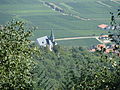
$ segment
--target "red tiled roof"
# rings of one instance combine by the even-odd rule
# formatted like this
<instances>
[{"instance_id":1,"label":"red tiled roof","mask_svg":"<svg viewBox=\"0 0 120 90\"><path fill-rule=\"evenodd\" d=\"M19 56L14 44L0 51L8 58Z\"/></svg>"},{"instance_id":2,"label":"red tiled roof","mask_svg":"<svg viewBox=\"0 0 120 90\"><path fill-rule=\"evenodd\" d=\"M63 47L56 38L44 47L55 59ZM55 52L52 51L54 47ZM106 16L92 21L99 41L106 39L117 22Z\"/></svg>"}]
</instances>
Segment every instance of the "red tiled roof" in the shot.
<instances>
[{"instance_id":1,"label":"red tiled roof","mask_svg":"<svg viewBox=\"0 0 120 90\"><path fill-rule=\"evenodd\" d=\"M108 27L108 25L102 24L97 26L100 28L104 28L103 29L107 27Z\"/></svg>"},{"instance_id":2,"label":"red tiled roof","mask_svg":"<svg viewBox=\"0 0 120 90\"><path fill-rule=\"evenodd\" d=\"M97 50L95 49L91 49L90 52L95 52Z\"/></svg>"},{"instance_id":3,"label":"red tiled roof","mask_svg":"<svg viewBox=\"0 0 120 90\"><path fill-rule=\"evenodd\" d=\"M106 51L104 52L108 53L113 52L113 49L106 49Z\"/></svg>"},{"instance_id":4,"label":"red tiled roof","mask_svg":"<svg viewBox=\"0 0 120 90\"><path fill-rule=\"evenodd\" d=\"M102 35L99 37L108 37L108 35Z\"/></svg>"},{"instance_id":5,"label":"red tiled roof","mask_svg":"<svg viewBox=\"0 0 120 90\"><path fill-rule=\"evenodd\" d=\"M97 47L100 48L105 48L105 45L101 44L98 44Z\"/></svg>"}]
</instances>

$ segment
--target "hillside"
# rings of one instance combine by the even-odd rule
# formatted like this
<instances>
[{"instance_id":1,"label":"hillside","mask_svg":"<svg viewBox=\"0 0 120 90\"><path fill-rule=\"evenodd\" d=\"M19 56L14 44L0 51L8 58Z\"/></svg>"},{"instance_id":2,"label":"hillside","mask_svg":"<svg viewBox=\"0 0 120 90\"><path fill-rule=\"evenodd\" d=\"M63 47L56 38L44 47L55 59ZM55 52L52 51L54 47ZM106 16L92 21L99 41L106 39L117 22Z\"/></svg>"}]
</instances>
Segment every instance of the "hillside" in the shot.
<instances>
[{"instance_id":1,"label":"hillside","mask_svg":"<svg viewBox=\"0 0 120 90\"><path fill-rule=\"evenodd\" d=\"M1 10L0 14L3 19L1 17L1 24L11 18L20 19L18 20L13 20L8 23L4 25L0 25L0 90L120 90L120 24L119 20L120 13L120 9L117 9L116 13L111 13L111 30L109 30L109 34L107 35L102 34L101 36L95 36L98 29L94 29L93 27L86 29L94 20L79 16L78 14L68 13L69 11L65 10L60 4L60 2L50 2L41 2L37 4L28 4L23 3L11 4L2 4L0 10ZM39 46L33 41L30 39L36 38L44 34L46 35L50 30L49 26L42 27L42 25L50 25L51 26L56 25L56 29L53 28L56 33L57 37L60 35L67 38L62 38L54 39L53 31L51 31L50 37L45 36L37 39ZM76 6L75 7L72 1L70 2L65 2L61 5L67 6L70 10L70 11L74 11L77 6L83 2L79 3L74 2ZM34 33L36 37L30 37L33 33L27 26L37 25L38 22L39 29ZM81 29L77 29L81 32L76 32L76 30L71 28L78 26L71 21L77 22L86 21L81 23L78 27L82 27L82 23L84 30L82 33ZM100 42L94 42L97 40L104 44L102 44L92 47L88 50L85 46L89 46ZM98 3L110 8L112 6L99 1ZM55 17L58 17L60 21L52 22L50 21L57 18ZM112 42L109 44L105 44L106 41ZM40 16L47 16L43 18L42 17L39 21ZM95 34L91 36L91 30ZM57 46L56 42L61 40L63 41L59 42ZM98 24L97 19L98 19L96 16L96 24ZM74 34L80 37L71 37L75 35ZM75 8L70 9L70 5ZM92 21L87 24L85 24L89 21ZM56 32L61 30L61 33ZM66 18L63 16L67 14ZM48 12L52 12L49 15ZM99 14L98 17L102 17ZM58 24L61 27L57 27ZM43 29L47 27L49 29ZM40 23L41 19L43 22ZM71 22L68 23L67 20ZM101 26L106 26L105 24ZM29 16L29 19L26 18ZM92 9L86 8L90 10ZM73 18L71 19L67 17ZM62 21L66 20L65 22ZM27 22L28 24L24 23ZM101 31L103 30L98 30Z\"/></svg>"},{"instance_id":2,"label":"hillside","mask_svg":"<svg viewBox=\"0 0 120 90\"><path fill-rule=\"evenodd\" d=\"M0 1L1 6L3 4L12 4L10 5L15 4L24 4L37 3L40 1L38 0L0 0Z\"/></svg>"},{"instance_id":3,"label":"hillside","mask_svg":"<svg viewBox=\"0 0 120 90\"><path fill-rule=\"evenodd\" d=\"M108 0L74 0L76 1L72 0L0 0L0 21L1 19L0 24L4 24L5 23L13 18L23 20L25 21L32 26L37 26L38 28L38 30L34 32L35 36L31 38L34 40L39 37L50 34L50 30L53 29L56 38L71 37L82 36L95 35L99 35L102 33L106 33L106 31L100 30L97 27L97 25L102 24L100 23L109 24L110 18L109 12L112 11L117 8L118 5L119 7L119 1L116 2ZM64 12L62 13L54 10L50 7L45 4L45 2L51 3L58 7L60 7ZM95 42L92 44L96 44L96 40ZM86 47L88 44L90 43L86 43ZM81 43L82 43L80 39L79 41Z\"/></svg>"}]
</instances>

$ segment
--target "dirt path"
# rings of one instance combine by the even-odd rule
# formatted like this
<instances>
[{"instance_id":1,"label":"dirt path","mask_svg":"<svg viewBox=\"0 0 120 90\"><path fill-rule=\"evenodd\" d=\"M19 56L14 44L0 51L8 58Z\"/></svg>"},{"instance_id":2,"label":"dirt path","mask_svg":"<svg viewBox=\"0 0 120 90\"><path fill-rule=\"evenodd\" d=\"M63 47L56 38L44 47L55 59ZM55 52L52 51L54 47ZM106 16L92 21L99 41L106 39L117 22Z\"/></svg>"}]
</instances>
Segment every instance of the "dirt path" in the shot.
<instances>
[{"instance_id":1,"label":"dirt path","mask_svg":"<svg viewBox=\"0 0 120 90\"><path fill-rule=\"evenodd\" d=\"M64 38L55 39L55 41L60 41L67 40L71 40L84 39L89 39L93 38L97 40L101 43L106 44L98 38L100 37L98 36L90 36L88 37L76 37Z\"/></svg>"},{"instance_id":2,"label":"dirt path","mask_svg":"<svg viewBox=\"0 0 120 90\"><path fill-rule=\"evenodd\" d=\"M120 0L111 0L111 1L116 3L119 4L120 4L120 3L116 1L120 1Z\"/></svg>"},{"instance_id":3,"label":"dirt path","mask_svg":"<svg viewBox=\"0 0 120 90\"><path fill-rule=\"evenodd\" d=\"M45 3L45 2L43 2L45 6L47 6L50 7L51 9L55 11L60 12L62 15L65 15L65 16L71 16L78 19L83 20L83 21L86 21L86 20L92 20L88 18L84 18L77 15L73 15L72 13L71 14L64 12L64 9L63 9L58 6L56 4L53 3L49 3L47 2L48 4ZM52 7L50 7L50 5L53 5L54 6L54 8L58 8L58 9L63 10L63 12L60 11L58 11L56 9L53 9ZM49 6L48 4L50 4Z\"/></svg>"},{"instance_id":4,"label":"dirt path","mask_svg":"<svg viewBox=\"0 0 120 90\"><path fill-rule=\"evenodd\" d=\"M93 38L99 41L99 42L104 44L104 42L99 39L99 36L91 36L87 37L75 37L65 38L61 38L55 39L55 41L59 41L68 40L72 40L85 39L89 39ZM35 41L31 41L31 43L35 43Z\"/></svg>"},{"instance_id":5,"label":"dirt path","mask_svg":"<svg viewBox=\"0 0 120 90\"><path fill-rule=\"evenodd\" d=\"M96 40L100 41L99 42L104 44L105 43L98 38L100 37L96 37Z\"/></svg>"},{"instance_id":6,"label":"dirt path","mask_svg":"<svg viewBox=\"0 0 120 90\"><path fill-rule=\"evenodd\" d=\"M102 5L110 8L113 7L109 5L104 3L101 1L95 1Z\"/></svg>"}]
</instances>

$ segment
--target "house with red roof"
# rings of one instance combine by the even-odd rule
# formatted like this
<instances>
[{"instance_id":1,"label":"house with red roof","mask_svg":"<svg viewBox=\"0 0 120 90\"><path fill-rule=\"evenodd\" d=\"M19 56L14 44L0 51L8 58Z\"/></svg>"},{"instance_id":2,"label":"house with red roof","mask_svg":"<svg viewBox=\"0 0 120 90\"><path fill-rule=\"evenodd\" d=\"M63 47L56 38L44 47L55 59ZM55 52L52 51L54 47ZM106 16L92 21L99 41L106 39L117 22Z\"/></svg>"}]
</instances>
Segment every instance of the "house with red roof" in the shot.
<instances>
[{"instance_id":1,"label":"house with red roof","mask_svg":"<svg viewBox=\"0 0 120 90\"><path fill-rule=\"evenodd\" d=\"M105 24L102 24L98 25L98 29L99 28L104 30L108 28L109 26Z\"/></svg>"}]
</instances>

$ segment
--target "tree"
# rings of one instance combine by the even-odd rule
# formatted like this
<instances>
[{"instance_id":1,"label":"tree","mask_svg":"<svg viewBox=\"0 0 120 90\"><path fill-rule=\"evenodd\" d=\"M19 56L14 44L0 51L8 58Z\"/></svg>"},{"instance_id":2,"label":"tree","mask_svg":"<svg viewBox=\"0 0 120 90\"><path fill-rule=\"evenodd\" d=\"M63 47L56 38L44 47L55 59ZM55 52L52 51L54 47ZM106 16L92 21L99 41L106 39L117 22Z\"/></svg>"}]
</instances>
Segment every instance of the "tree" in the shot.
<instances>
[{"instance_id":1,"label":"tree","mask_svg":"<svg viewBox=\"0 0 120 90\"><path fill-rule=\"evenodd\" d=\"M31 68L33 65L33 55L37 50L37 48L31 45L31 40L30 42L29 38L32 34L32 30L26 30L25 23L21 21L17 21L13 20L10 22L8 22L8 24L4 26L1 26L0 31L0 89L3 90L31 90L33 88L32 83L32 76L30 72L32 68Z\"/></svg>"},{"instance_id":2,"label":"tree","mask_svg":"<svg viewBox=\"0 0 120 90\"><path fill-rule=\"evenodd\" d=\"M119 19L120 15L120 9L118 9L116 16L114 13L110 12L111 16L111 20L110 25L111 23L112 30L110 30L110 32L109 36L112 40L110 41L115 42L116 45L120 45L120 23Z\"/></svg>"}]
</instances>

